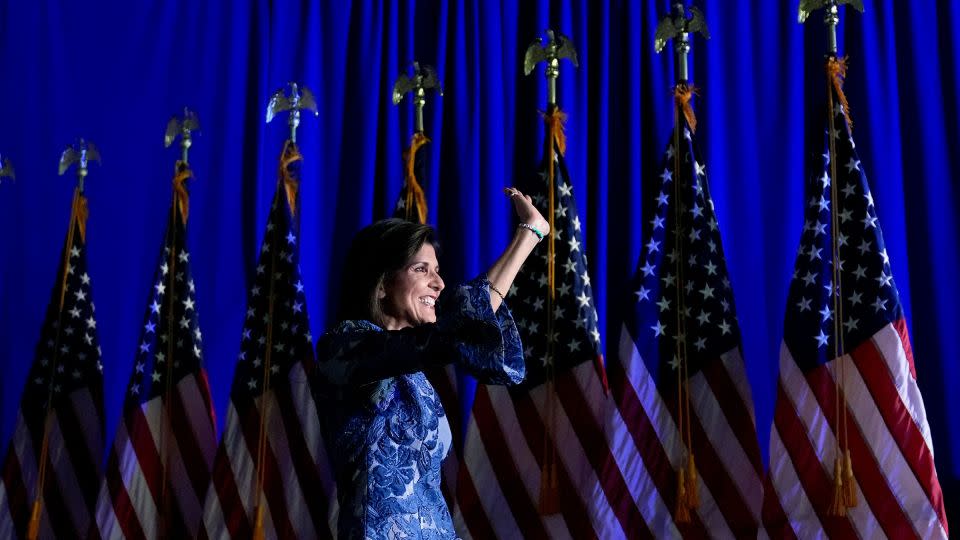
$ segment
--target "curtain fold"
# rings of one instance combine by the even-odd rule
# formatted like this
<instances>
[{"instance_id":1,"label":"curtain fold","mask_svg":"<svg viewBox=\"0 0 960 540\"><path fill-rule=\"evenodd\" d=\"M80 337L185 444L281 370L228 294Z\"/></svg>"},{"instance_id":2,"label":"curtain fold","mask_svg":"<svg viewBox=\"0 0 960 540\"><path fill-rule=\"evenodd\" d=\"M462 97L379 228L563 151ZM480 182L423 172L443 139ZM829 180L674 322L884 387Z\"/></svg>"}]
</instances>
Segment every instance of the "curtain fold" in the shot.
<instances>
[{"instance_id":1,"label":"curtain fold","mask_svg":"<svg viewBox=\"0 0 960 540\"><path fill-rule=\"evenodd\" d=\"M577 46L580 68L562 62L557 100L569 116L567 161L580 214L606 348L617 346L620 299L641 251L641 229L651 215L640 195L643 182L652 177L671 128L672 52L653 53L653 30L670 2L562 0L352 0L344 3L272 0L74 4L44 0L0 3L0 154L14 161L18 181L0 183L0 386L0 444L8 442L57 263L57 250L68 216L72 179L54 175L59 152L77 136L96 141L104 160L89 176L89 271L98 283L97 304L107 391L108 433L112 437L129 372L170 193L169 170L178 153L159 144L167 120L186 105L198 112L203 126L190 154L193 169L190 237L205 353L216 409L224 417L242 323L244 298L276 180L276 159L287 132L284 116L265 126L263 113L270 94L292 80L313 89L321 113L304 116L297 136L303 153L301 261L314 337L321 333L337 308L341 261L353 232L372 220L389 215L403 180L402 151L413 129L412 107L407 99L397 108L388 101L394 80L414 59L438 67L445 96L429 94L426 110L429 221L437 225L443 245L442 266L448 284L470 278L488 267L514 230L502 188L536 172L547 88L541 66L529 77L522 76L522 53L549 24L570 37ZM898 287L910 320L919 382L927 405L940 477L950 512L960 484L960 426L950 414L960 409L960 354L956 342L960 296L960 193L955 150L960 142L960 6L950 0L874 0L863 15L841 10L841 52L850 56L848 91L860 154L872 186ZM798 26L795 1L699 0L713 39L693 38L692 74L701 94L693 101L738 309L762 449L766 452L776 387L778 349L795 247L803 226L805 162L819 147L811 126L818 124L825 91L822 70L825 35L819 15Z\"/></svg>"}]
</instances>

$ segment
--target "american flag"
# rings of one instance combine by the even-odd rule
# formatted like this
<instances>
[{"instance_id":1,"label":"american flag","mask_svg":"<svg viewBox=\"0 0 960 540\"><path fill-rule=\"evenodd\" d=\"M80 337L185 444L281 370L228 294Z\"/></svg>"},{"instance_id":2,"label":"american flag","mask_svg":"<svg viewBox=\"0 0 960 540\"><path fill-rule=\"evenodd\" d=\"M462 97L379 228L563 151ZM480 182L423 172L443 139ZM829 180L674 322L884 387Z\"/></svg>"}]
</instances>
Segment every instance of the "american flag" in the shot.
<instances>
[{"instance_id":1,"label":"american flag","mask_svg":"<svg viewBox=\"0 0 960 540\"><path fill-rule=\"evenodd\" d=\"M319 426L318 412L310 390L308 376L314 365L314 354L299 263L299 247L301 240L295 218L301 156L294 143L287 141L281 154L280 181L270 211L253 284L249 291L246 315L224 433L214 461L211 487L208 492L204 509L205 534L211 538L250 538L259 535L257 521L260 513L264 538L323 538L331 535L328 513L333 484Z\"/></svg>"},{"instance_id":2,"label":"american flag","mask_svg":"<svg viewBox=\"0 0 960 540\"><path fill-rule=\"evenodd\" d=\"M813 163L805 223L789 293L779 364L780 370L770 445L770 465L766 483L763 520L768 535L780 538L807 538L825 535L837 538L947 538L948 530L941 489L936 475L930 432L919 389L904 314L893 279L873 199L841 104L827 108L826 151ZM830 515L839 443L841 452L849 447L858 505L846 509L845 516ZM839 258L833 255L833 237L839 248ZM840 280L834 278L836 264Z\"/></svg>"},{"instance_id":3,"label":"american flag","mask_svg":"<svg viewBox=\"0 0 960 540\"><path fill-rule=\"evenodd\" d=\"M100 481L103 444L103 378L90 276L87 271L85 240L86 198L77 190L74 195L71 219L56 281L21 402L14 434L4 461L0 486L0 538L27 538L28 525L37 495L40 470L44 470L38 534L42 538L84 538L95 522L93 518ZM40 466L45 441L47 445L45 464Z\"/></svg>"},{"instance_id":4,"label":"american flag","mask_svg":"<svg viewBox=\"0 0 960 540\"><path fill-rule=\"evenodd\" d=\"M546 118L548 138L541 174L520 189L531 195L536 205L546 217L550 185L550 155L554 155L555 222L554 226L556 293L552 313L548 314L548 242L545 238L526 262L506 298L522 336L527 373L526 381L517 388L479 385L466 431L454 517L459 533L475 538L622 537L636 508L623 503L628 492L622 472L610 466L612 458L601 414L609 400L602 364L601 345L581 231L570 180L563 158L562 112L554 108ZM557 484L541 494L541 469L546 465L550 473L553 462ZM555 496L559 512L545 515L538 510L542 495L548 500ZM554 346L548 350L547 324L552 324Z\"/></svg>"},{"instance_id":5,"label":"american flag","mask_svg":"<svg viewBox=\"0 0 960 540\"><path fill-rule=\"evenodd\" d=\"M630 487L643 518L636 534L655 537L755 537L760 519L762 470L752 399L741 353L741 338L717 222L704 165L684 115L678 114L678 125L664 155L658 178L648 183L645 193L654 202L652 218L645 230L645 243L626 306L617 357L607 363L619 416L614 415L611 430L625 435L622 441L629 448L620 467L636 476ZM680 492L696 492L699 504L690 506L686 498L678 502ZM677 502L685 506L690 520L678 519ZM693 456L695 475L690 475L689 456ZM682 469L684 486L681 491L678 475Z\"/></svg>"},{"instance_id":6,"label":"american flag","mask_svg":"<svg viewBox=\"0 0 960 540\"><path fill-rule=\"evenodd\" d=\"M206 372L202 360L202 335L198 320L198 309L186 234L187 194L184 183L192 171L179 161L174 178L175 194L154 279L149 291L147 308L116 438L110 451L97 509L97 521L102 538L137 538L196 537L202 520L202 507L210 479L210 472L217 443L215 420Z\"/></svg>"},{"instance_id":7,"label":"american flag","mask_svg":"<svg viewBox=\"0 0 960 540\"><path fill-rule=\"evenodd\" d=\"M453 438L452 451L443 461L441 489L448 505L452 507L455 503L456 484L462 449L461 415L460 411L457 373L453 363L445 366L428 368L424 373L440 398L445 410ZM419 131L412 136L410 146L404 154L405 170L405 181L396 203L393 217L424 224L428 213L423 187L426 176L426 160L425 153L420 151L430 140Z\"/></svg>"}]
</instances>

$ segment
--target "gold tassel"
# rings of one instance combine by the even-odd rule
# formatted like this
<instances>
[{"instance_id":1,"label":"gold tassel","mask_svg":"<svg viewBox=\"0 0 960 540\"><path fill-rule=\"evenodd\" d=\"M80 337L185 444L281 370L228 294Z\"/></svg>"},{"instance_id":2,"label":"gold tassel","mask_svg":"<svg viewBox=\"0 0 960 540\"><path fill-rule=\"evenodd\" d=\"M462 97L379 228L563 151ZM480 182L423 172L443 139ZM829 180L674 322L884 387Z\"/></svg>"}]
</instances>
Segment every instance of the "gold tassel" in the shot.
<instances>
[{"instance_id":1,"label":"gold tassel","mask_svg":"<svg viewBox=\"0 0 960 540\"><path fill-rule=\"evenodd\" d=\"M38 497L33 504L27 534L26 536L27 540L35 540L38 538L40 521L41 507L40 497Z\"/></svg>"},{"instance_id":2,"label":"gold tassel","mask_svg":"<svg viewBox=\"0 0 960 540\"><path fill-rule=\"evenodd\" d=\"M297 161L302 160L302 155L300 154L296 144L288 139L285 144L282 152L279 175L280 178L283 183L286 193L288 205L291 211L291 215L295 217L298 211L297 204L298 198L299 180L291 175L289 171L289 166Z\"/></svg>"},{"instance_id":3,"label":"gold tassel","mask_svg":"<svg viewBox=\"0 0 960 540\"><path fill-rule=\"evenodd\" d=\"M194 176L186 163L178 160L175 166L175 175L173 179L173 187L178 206L180 211L183 224L186 225L189 211L189 195L185 184L186 180Z\"/></svg>"},{"instance_id":4,"label":"gold tassel","mask_svg":"<svg viewBox=\"0 0 960 540\"><path fill-rule=\"evenodd\" d=\"M845 498L845 506L848 508L856 507L858 505L856 485L854 481L854 474L852 468L852 460L849 448L845 452L844 460Z\"/></svg>"},{"instance_id":5,"label":"gold tassel","mask_svg":"<svg viewBox=\"0 0 960 540\"><path fill-rule=\"evenodd\" d=\"M690 103L692 97L698 93L698 89L694 86L690 86L681 83L676 86L674 91L674 95L677 105L683 113L692 133L696 133L697 121L694 112Z\"/></svg>"},{"instance_id":6,"label":"gold tassel","mask_svg":"<svg viewBox=\"0 0 960 540\"><path fill-rule=\"evenodd\" d=\"M835 460L834 469L834 490L832 502L828 511L828 515L840 517L846 516L846 508L844 493L843 470L843 464L842 457L838 455Z\"/></svg>"},{"instance_id":7,"label":"gold tassel","mask_svg":"<svg viewBox=\"0 0 960 540\"><path fill-rule=\"evenodd\" d=\"M424 191L417 178L414 171L416 152L431 140L422 133L418 132L413 135L409 149L404 153L405 165L405 185L407 190L405 214L407 219L411 221L411 208L416 205L417 211L417 222L421 224L425 224L427 215L427 205Z\"/></svg>"},{"instance_id":8,"label":"gold tassel","mask_svg":"<svg viewBox=\"0 0 960 540\"><path fill-rule=\"evenodd\" d=\"M691 509L698 508L700 503L699 499L698 476L692 451L688 455L686 475L686 484L687 506Z\"/></svg>"},{"instance_id":9,"label":"gold tassel","mask_svg":"<svg viewBox=\"0 0 960 540\"><path fill-rule=\"evenodd\" d=\"M827 60L827 74L841 104L843 108L843 114L851 131L853 128L852 118L849 111L849 104L845 95L842 89L843 82L845 78L848 66L846 57L839 59L832 57ZM834 111L830 111L831 116Z\"/></svg>"},{"instance_id":10,"label":"gold tassel","mask_svg":"<svg viewBox=\"0 0 960 540\"><path fill-rule=\"evenodd\" d=\"M689 523L691 518L687 504L687 498L685 476L684 468L682 466L677 472L677 483L676 506L674 516L675 523Z\"/></svg>"}]
</instances>

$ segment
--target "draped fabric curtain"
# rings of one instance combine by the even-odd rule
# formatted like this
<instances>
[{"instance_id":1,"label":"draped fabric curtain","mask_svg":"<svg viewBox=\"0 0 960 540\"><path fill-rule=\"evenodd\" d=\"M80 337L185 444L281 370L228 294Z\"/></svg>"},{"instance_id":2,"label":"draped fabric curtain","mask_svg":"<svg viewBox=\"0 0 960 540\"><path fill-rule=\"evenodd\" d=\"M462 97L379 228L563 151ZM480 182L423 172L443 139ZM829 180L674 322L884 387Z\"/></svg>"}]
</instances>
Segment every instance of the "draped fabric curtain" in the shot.
<instances>
[{"instance_id":1,"label":"draped fabric curtain","mask_svg":"<svg viewBox=\"0 0 960 540\"><path fill-rule=\"evenodd\" d=\"M89 262L103 353L108 437L113 436L138 339L169 202L175 150L162 148L161 139L168 118L187 106L199 113L202 127L189 156L194 167L188 245L192 253L205 356L217 412L224 415L242 327L244 300L276 180L279 151L288 131L283 118L265 126L264 109L271 93L291 80L306 84L318 98L319 116L305 116L297 136L303 152L301 261L314 336L321 334L336 310L342 258L353 233L369 221L389 215L403 180L402 151L413 129L412 106L390 104L391 85L412 59L438 67L445 96L430 95L426 111L429 221L437 225L443 245L441 264L448 284L482 273L505 245L514 227L502 188L535 171L543 134L539 114L547 100L542 68L524 78L521 63L525 47L549 25L572 38L579 52L579 69L562 62L557 96L567 114L568 158L607 351L616 347L624 285L640 254L642 225L650 218L640 192L652 177L672 126L673 58L653 53L653 31L669 2L560 0L514 1L182 1L68 3L45 0L0 3L0 154L13 160L18 180L0 184L0 443L9 439L65 235L73 178L55 176L59 152L78 136L97 143L104 163L93 166L87 182ZM950 0L874 0L863 15L841 10L840 50L851 58L847 85L861 160L872 186L897 284L909 318L919 381L929 415L939 473L950 511L960 483L960 425L950 413L960 409L958 346L960 195L956 154L960 109L960 6ZM796 1L701 0L713 38L694 38L691 73L700 93L694 104L741 324L762 449L767 450L787 289L803 223L805 162L819 147L813 128L822 117L824 29L817 14L802 26L796 23Z\"/></svg>"}]
</instances>

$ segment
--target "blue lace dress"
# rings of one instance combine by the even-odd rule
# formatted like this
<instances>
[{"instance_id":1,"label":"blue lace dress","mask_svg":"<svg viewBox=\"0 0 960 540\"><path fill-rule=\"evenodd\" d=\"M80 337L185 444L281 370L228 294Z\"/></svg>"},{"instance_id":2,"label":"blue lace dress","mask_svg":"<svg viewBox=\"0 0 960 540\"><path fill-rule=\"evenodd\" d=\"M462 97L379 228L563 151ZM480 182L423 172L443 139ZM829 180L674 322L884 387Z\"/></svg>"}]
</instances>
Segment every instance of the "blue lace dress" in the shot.
<instances>
[{"instance_id":1,"label":"blue lace dress","mask_svg":"<svg viewBox=\"0 0 960 540\"><path fill-rule=\"evenodd\" d=\"M440 490L441 462L450 449L452 437L446 416L438 396L422 371L426 368L454 362L486 384L515 384L521 382L525 373L521 342L510 311L504 303L495 314L490 305L489 283L479 278L466 285L444 291L437 304L438 323L389 332L368 321L345 321L323 336L318 345L318 379L315 385L324 437L336 477L339 503L338 537L343 539L382 538L441 539L457 538L448 509Z\"/></svg>"}]
</instances>

